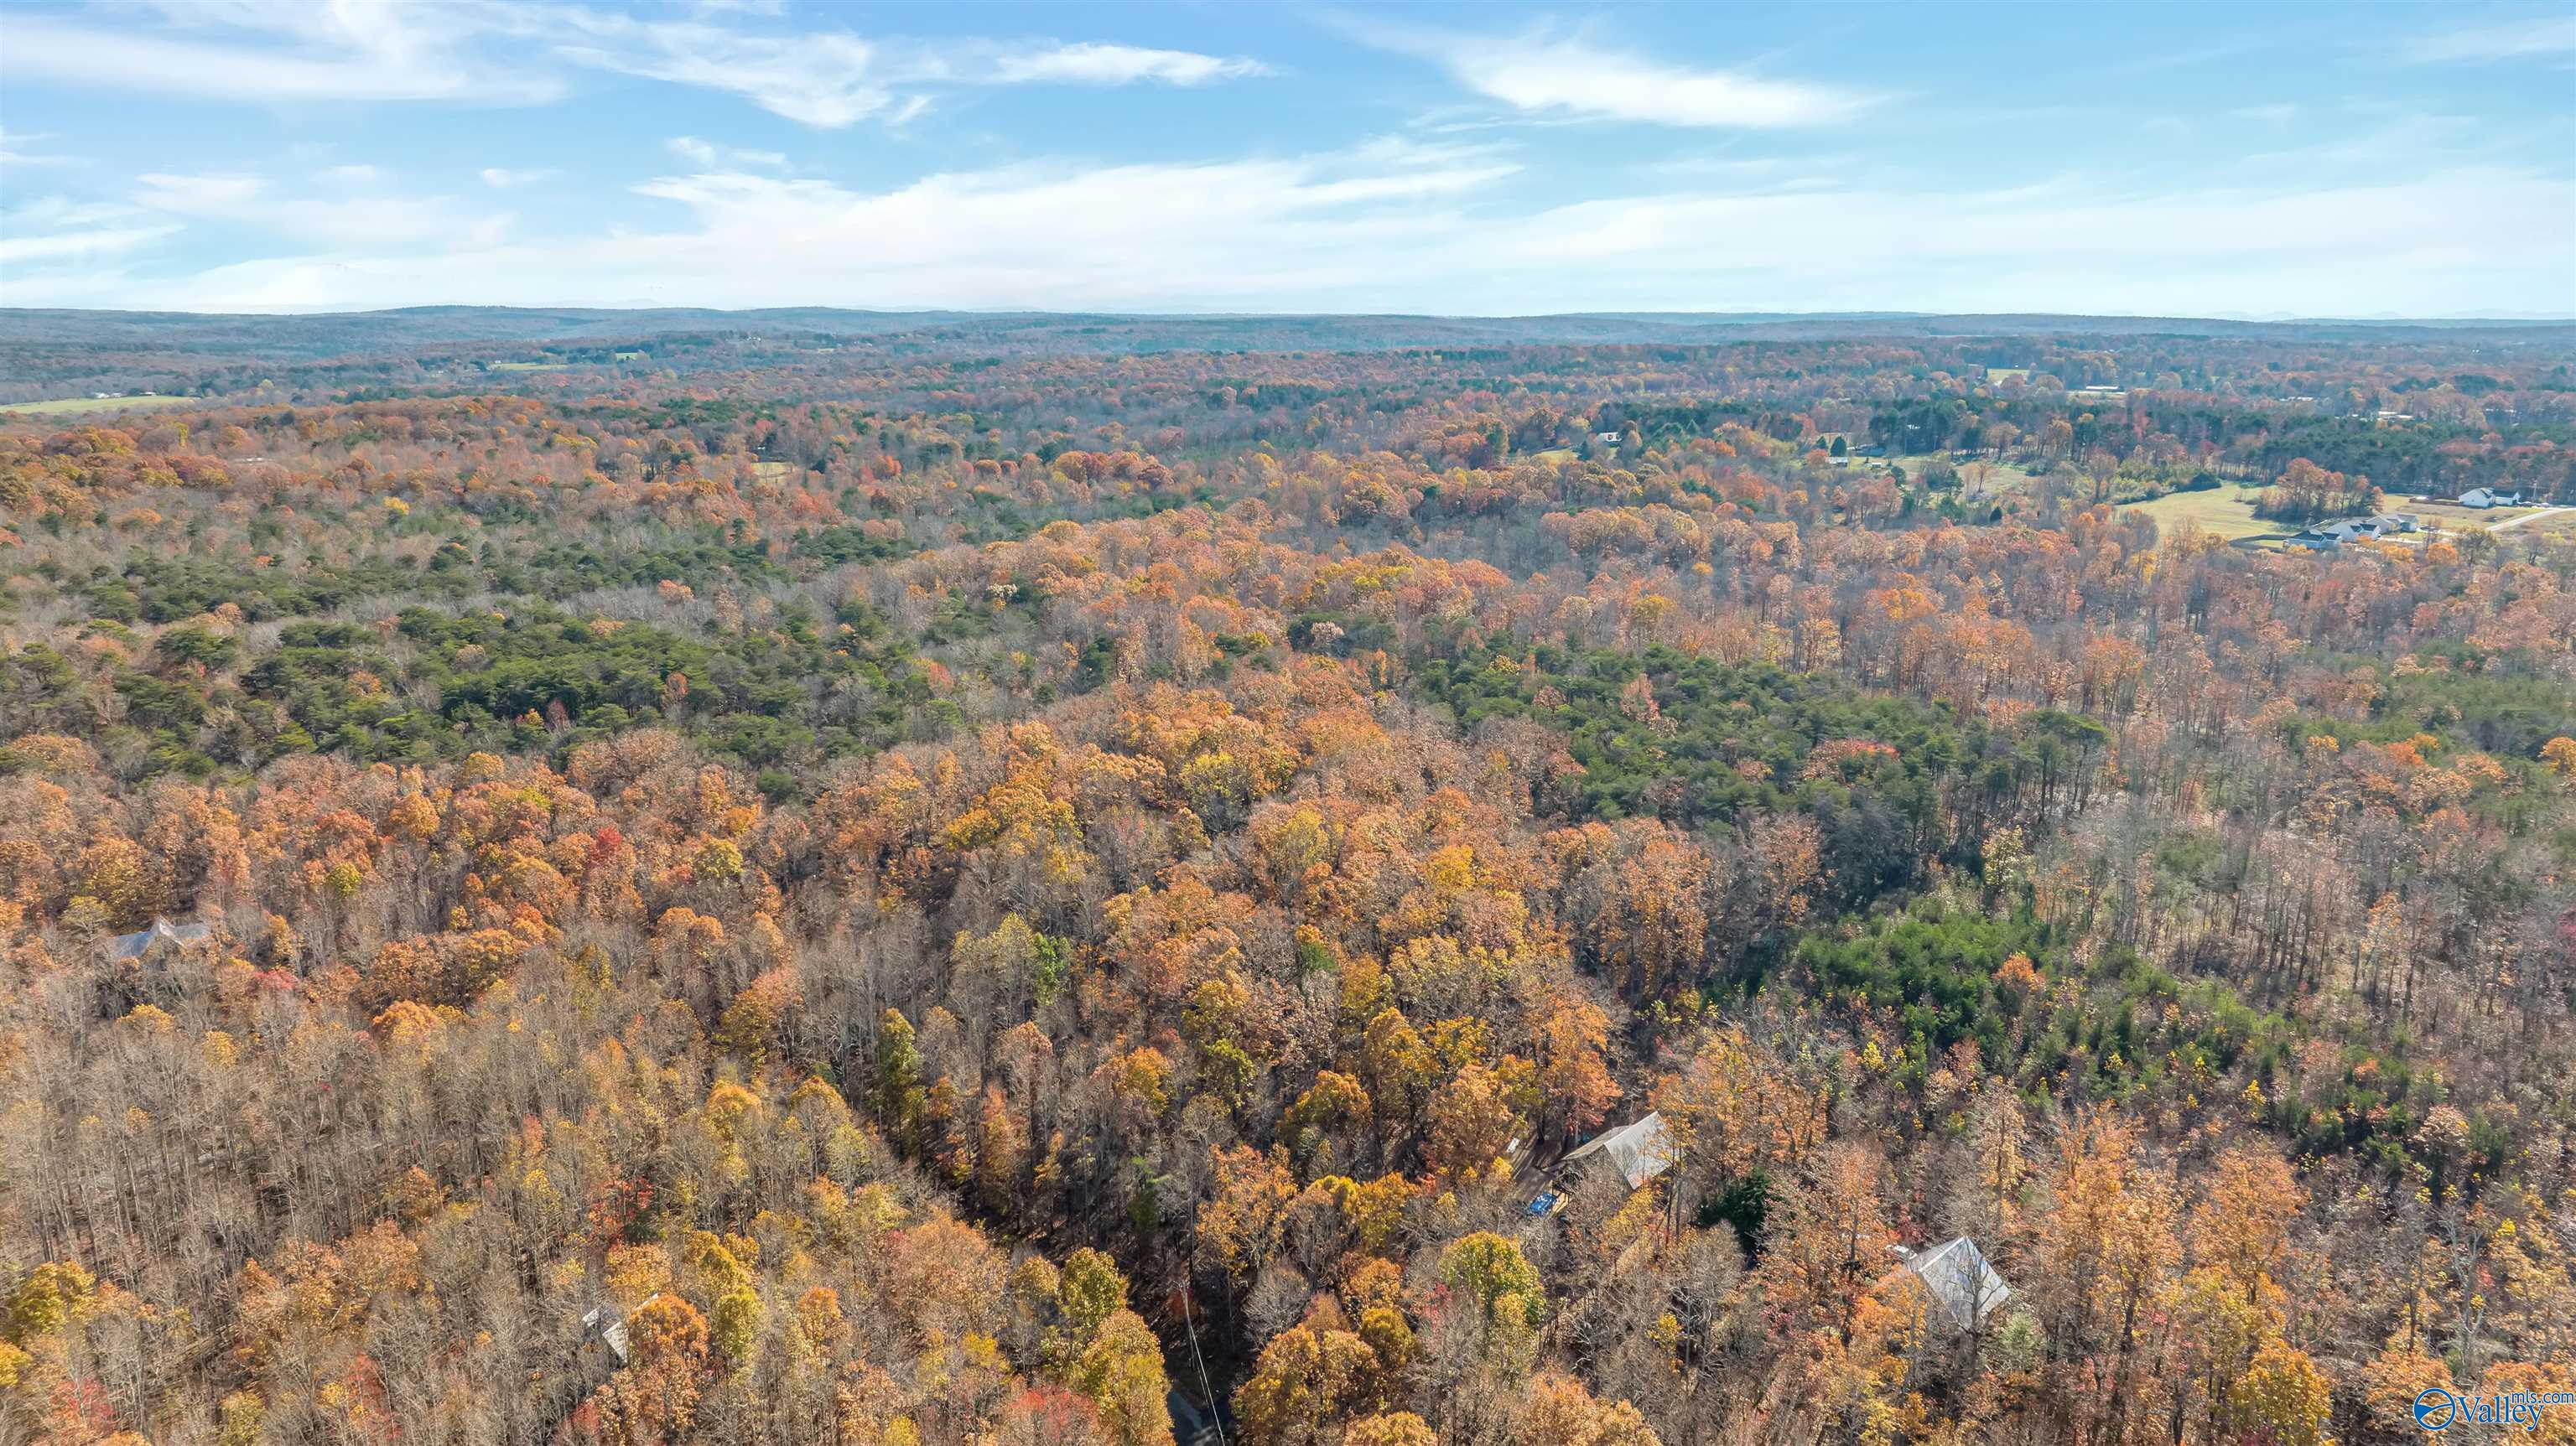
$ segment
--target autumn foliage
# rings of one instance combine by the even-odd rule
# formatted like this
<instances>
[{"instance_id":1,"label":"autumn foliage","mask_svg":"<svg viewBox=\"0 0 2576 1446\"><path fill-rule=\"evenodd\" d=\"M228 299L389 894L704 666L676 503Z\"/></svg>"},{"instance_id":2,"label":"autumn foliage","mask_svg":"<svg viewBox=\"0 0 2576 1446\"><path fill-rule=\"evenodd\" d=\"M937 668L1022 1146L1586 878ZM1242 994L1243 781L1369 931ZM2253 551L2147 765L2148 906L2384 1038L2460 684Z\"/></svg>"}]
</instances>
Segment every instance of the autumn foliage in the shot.
<instances>
[{"instance_id":1,"label":"autumn foliage","mask_svg":"<svg viewBox=\"0 0 2576 1446\"><path fill-rule=\"evenodd\" d=\"M2070 337L2031 341L2066 377L2128 382L2122 408L1984 378L1962 341L1108 356L931 338L904 347L674 346L668 372L550 373L523 395L456 387L446 354L406 357L361 400L336 365L279 366L296 398L0 434L0 1082L0 1436L74 1442L1175 1443L1211 1420L1251 1446L1644 1446L1736 1442L2318 1443L2415 1440L2401 1406L2427 1385L2544 1390L2575 1381L2576 549L2545 526L2313 558L2168 536L2112 496L2221 468L2304 517L2370 505L2372 477L2570 485L2564 365L2404 339L2315 345ZM2012 1293L1961 1327L1897 1254L1969 1236ZM1860 454L1910 425L2022 483L1978 502ZM1653 1110L1672 1151L1644 1184L1558 1160ZM2404 385L2423 444L2294 405Z\"/></svg>"}]
</instances>

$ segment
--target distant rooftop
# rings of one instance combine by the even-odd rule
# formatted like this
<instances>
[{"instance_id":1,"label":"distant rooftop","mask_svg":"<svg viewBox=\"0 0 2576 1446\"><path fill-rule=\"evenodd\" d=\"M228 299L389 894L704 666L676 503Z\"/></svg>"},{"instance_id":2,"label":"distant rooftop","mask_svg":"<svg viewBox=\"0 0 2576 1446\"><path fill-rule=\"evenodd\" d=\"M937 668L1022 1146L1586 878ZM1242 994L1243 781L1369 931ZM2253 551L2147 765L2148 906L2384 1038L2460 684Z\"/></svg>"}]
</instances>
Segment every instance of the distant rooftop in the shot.
<instances>
[{"instance_id":1,"label":"distant rooftop","mask_svg":"<svg viewBox=\"0 0 2576 1446\"><path fill-rule=\"evenodd\" d=\"M1631 1189L1635 1189L1671 1168L1675 1146L1658 1111L1626 1125L1607 1131L1568 1154L1559 1166L1574 1166L1598 1154L1610 1160Z\"/></svg>"},{"instance_id":2,"label":"distant rooftop","mask_svg":"<svg viewBox=\"0 0 2576 1446\"><path fill-rule=\"evenodd\" d=\"M113 938L110 942L110 958L120 960L137 958L159 945L183 946L200 942L210 937L213 931L211 925L203 924L172 925L166 918L156 916L151 926L144 930Z\"/></svg>"},{"instance_id":3,"label":"distant rooftop","mask_svg":"<svg viewBox=\"0 0 2576 1446\"><path fill-rule=\"evenodd\" d=\"M1963 1235L1927 1252L1916 1253L1897 1247L1900 1262L1919 1278L1931 1296L1934 1314L1956 1330L1971 1330L2014 1293L1994 1270L1974 1243Z\"/></svg>"}]
</instances>

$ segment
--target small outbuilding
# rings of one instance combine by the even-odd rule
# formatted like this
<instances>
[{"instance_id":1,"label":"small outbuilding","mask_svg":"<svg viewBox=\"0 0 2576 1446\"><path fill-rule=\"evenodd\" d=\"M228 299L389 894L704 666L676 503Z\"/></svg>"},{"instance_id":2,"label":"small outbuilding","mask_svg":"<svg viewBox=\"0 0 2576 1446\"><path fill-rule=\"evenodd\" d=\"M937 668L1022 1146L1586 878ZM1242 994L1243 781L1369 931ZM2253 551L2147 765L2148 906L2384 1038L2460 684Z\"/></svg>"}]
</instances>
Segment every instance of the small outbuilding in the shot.
<instances>
[{"instance_id":1,"label":"small outbuilding","mask_svg":"<svg viewBox=\"0 0 2576 1446\"><path fill-rule=\"evenodd\" d=\"M1971 1332L2012 1296L2013 1291L1988 1262L1974 1242L1963 1236L1919 1253L1900 1246L1894 1248L1900 1265L1927 1294L1926 1319L1956 1332Z\"/></svg>"},{"instance_id":2,"label":"small outbuilding","mask_svg":"<svg viewBox=\"0 0 2576 1446\"><path fill-rule=\"evenodd\" d=\"M180 948L205 941L213 934L212 926L207 924L172 925L166 918L156 917L149 928L130 934L115 937L109 941L109 957L117 961L137 959L154 950L163 947Z\"/></svg>"},{"instance_id":3,"label":"small outbuilding","mask_svg":"<svg viewBox=\"0 0 2576 1446\"><path fill-rule=\"evenodd\" d=\"M1586 1176L1615 1176L1632 1192L1672 1168L1677 1148L1658 1111L1599 1135L1567 1154L1558 1164L1557 1177L1570 1183Z\"/></svg>"},{"instance_id":4,"label":"small outbuilding","mask_svg":"<svg viewBox=\"0 0 2576 1446\"><path fill-rule=\"evenodd\" d=\"M611 1303L602 1301L582 1317L582 1335L584 1347L596 1344L614 1364L614 1368L621 1368L630 1363L630 1342L626 1324L627 1316Z\"/></svg>"}]
</instances>

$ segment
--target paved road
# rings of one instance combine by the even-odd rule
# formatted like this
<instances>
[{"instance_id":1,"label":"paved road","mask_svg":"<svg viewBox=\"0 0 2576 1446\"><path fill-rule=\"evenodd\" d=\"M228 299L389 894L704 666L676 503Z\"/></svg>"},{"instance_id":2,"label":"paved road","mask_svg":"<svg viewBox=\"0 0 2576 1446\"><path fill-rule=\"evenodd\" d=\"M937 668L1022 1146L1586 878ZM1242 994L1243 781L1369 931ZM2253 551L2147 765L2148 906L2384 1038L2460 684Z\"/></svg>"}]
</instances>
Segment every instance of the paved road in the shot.
<instances>
[{"instance_id":1,"label":"paved road","mask_svg":"<svg viewBox=\"0 0 2576 1446\"><path fill-rule=\"evenodd\" d=\"M2571 511L2576 511L2576 507L2561 506L2545 508L2496 524L2487 530L2491 532L2498 532L2511 529L2533 521Z\"/></svg>"}]
</instances>

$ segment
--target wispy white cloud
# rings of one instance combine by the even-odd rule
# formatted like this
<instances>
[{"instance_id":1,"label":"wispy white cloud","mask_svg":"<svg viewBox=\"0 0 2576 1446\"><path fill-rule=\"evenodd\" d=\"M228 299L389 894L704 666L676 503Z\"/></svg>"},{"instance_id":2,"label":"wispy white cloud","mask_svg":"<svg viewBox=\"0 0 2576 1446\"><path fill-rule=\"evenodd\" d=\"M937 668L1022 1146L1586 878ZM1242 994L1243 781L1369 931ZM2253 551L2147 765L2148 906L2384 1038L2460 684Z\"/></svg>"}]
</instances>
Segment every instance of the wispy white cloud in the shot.
<instances>
[{"instance_id":1,"label":"wispy white cloud","mask_svg":"<svg viewBox=\"0 0 2576 1446\"><path fill-rule=\"evenodd\" d=\"M551 102L567 90L558 64L718 91L811 127L840 129L870 118L895 122L918 114L933 90L973 86L1054 84L1194 86L1265 73L1253 60L1098 42L873 39L841 29L800 30L777 22L752 5L640 14L544 0L445 0L434 6L394 0L161 0L161 6L104 22L84 17L12 13L0 71L52 81L249 101L449 101L515 104Z\"/></svg>"},{"instance_id":2,"label":"wispy white cloud","mask_svg":"<svg viewBox=\"0 0 2576 1446\"><path fill-rule=\"evenodd\" d=\"M41 261L89 261L97 258L122 254L172 234L177 228L166 226L101 227L83 231L0 236L0 264L17 265ZM15 286L0 289L26 295ZM10 304L27 304L23 299L13 299Z\"/></svg>"},{"instance_id":3,"label":"wispy white cloud","mask_svg":"<svg viewBox=\"0 0 2576 1446\"><path fill-rule=\"evenodd\" d=\"M187 216L223 216L240 214L259 200L268 187L263 178L244 174L185 174L148 173L138 177L137 203L152 209Z\"/></svg>"},{"instance_id":4,"label":"wispy white cloud","mask_svg":"<svg viewBox=\"0 0 2576 1446\"><path fill-rule=\"evenodd\" d=\"M1268 68L1251 59L1219 57L1187 51L1087 42L1004 52L995 58L994 79L1003 84L1046 83L1116 86L1149 81L1178 86L1199 86L1222 80L1266 74Z\"/></svg>"},{"instance_id":5,"label":"wispy white cloud","mask_svg":"<svg viewBox=\"0 0 2576 1446\"><path fill-rule=\"evenodd\" d=\"M0 165L33 166L57 166L73 164L73 157L43 152L35 149L56 138L50 133L11 132L0 128Z\"/></svg>"},{"instance_id":6,"label":"wispy white cloud","mask_svg":"<svg viewBox=\"0 0 2576 1446\"><path fill-rule=\"evenodd\" d=\"M539 72L477 58L469 49L475 26L446 22L473 12L379 0L246 0L242 3L171 6L158 26L136 14L107 25L42 13L12 12L0 54L0 72L79 84L261 102L430 100L529 103L552 99L563 92L560 82Z\"/></svg>"},{"instance_id":7,"label":"wispy white cloud","mask_svg":"<svg viewBox=\"0 0 2576 1446\"><path fill-rule=\"evenodd\" d=\"M1885 97L1842 81L1829 84L1772 79L1740 71L1687 67L1600 45L1578 33L1545 24L1505 37L1361 21L1347 27L1363 41L1433 62L1470 90L1534 116L1648 123L1673 127L1771 129L1825 124L1847 119L1878 105Z\"/></svg>"},{"instance_id":8,"label":"wispy white cloud","mask_svg":"<svg viewBox=\"0 0 2576 1446\"><path fill-rule=\"evenodd\" d=\"M23 266L29 263L75 263L88 268L177 232L178 226L157 220L130 206L109 203L76 201L58 195L46 196L0 213L0 264ZM0 283L0 296L20 305L15 274Z\"/></svg>"},{"instance_id":9,"label":"wispy white cloud","mask_svg":"<svg viewBox=\"0 0 2576 1446\"><path fill-rule=\"evenodd\" d=\"M1099 43L965 41L939 44L873 40L843 31L790 34L751 32L698 21L646 21L593 9L553 11L548 19L564 34L551 45L557 55L586 66L733 93L784 117L818 128L841 128L870 118L898 125L922 113L932 89L1027 84L1117 86L1145 83L1192 86L1266 73L1258 62L1178 50Z\"/></svg>"},{"instance_id":10,"label":"wispy white cloud","mask_svg":"<svg viewBox=\"0 0 2576 1446\"><path fill-rule=\"evenodd\" d=\"M2107 66L2107 73L2122 75L2148 74L2177 69L2194 69L2259 53L2264 47L2256 41L2240 39L2220 42L2177 51L2152 53L2116 62Z\"/></svg>"},{"instance_id":11,"label":"wispy white cloud","mask_svg":"<svg viewBox=\"0 0 2576 1446\"><path fill-rule=\"evenodd\" d=\"M553 175L553 170L498 167L485 167L478 172L479 179L487 186L496 190L514 190L534 184Z\"/></svg>"},{"instance_id":12,"label":"wispy white cloud","mask_svg":"<svg viewBox=\"0 0 2576 1446\"><path fill-rule=\"evenodd\" d=\"M1305 158L1095 167L1037 166L934 175L885 191L856 191L822 180L737 172L664 176L637 189L676 208L677 224L578 237L389 243L352 237L143 285L70 271L11 279L26 304L176 305L191 309L290 310L372 306L395 294L413 301L608 298L607 305L682 301L737 306L840 300L869 305L1177 306L1196 298L1282 296L1366 286L1384 257L1421 258L1468 229L1459 206L1515 170L1512 162L1482 150L1386 142ZM248 214L253 191L168 177L155 193L194 204L196 214ZM306 218L280 214L278 225L312 229ZM278 198L267 197L255 209L279 212Z\"/></svg>"},{"instance_id":13,"label":"wispy white cloud","mask_svg":"<svg viewBox=\"0 0 2576 1446\"><path fill-rule=\"evenodd\" d=\"M2132 311L2165 314L2348 314L2360 307L2425 314L2561 305L2576 266L2576 192L2565 178L2494 163L2316 180L2314 163L2285 157L2274 174L2214 187L2155 175L2119 183L2097 177L1975 189L1911 184L1837 166L1826 178L1641 172L1639 194L1531 206L1520 202L1515 159L1497 148L1384 142L1311 156L1085 167L1050 163L933 175L882 190L740 169L658 177L637 189L671 208L667 221L575 236L525 237L463 217L419 235L375 221L330 232L298 203L228 176L159 178L163 206L279 228L279 241L259 258L144 282L88 264L12 273L12 301L233 310L326 309L422 303L786 305L1173 310L1421 310L1468 312L1843 309Z\"/></svg>"},{"instance_id":14,"label":"wispy white cloud","mask_svg":"<svg viewBox=\"0 0 2576 1446\"><path fill-rule=\"evenodd\" d=\"M693 136L678 136L666 141L666 149L674 156L705 171L730 170L778 170L787 167L787 157L780 152L732 147L705 141Z\"/></svg>"},{"instance_id":15,"label":"wispy white cloud","mask_svg":"<svg viewBox=\"0 0 2576 1446\"><path fill-rule=\"evenodd\" d=\"M2576 13L2561 11L2524 20L2470 26L2428 34L2410 33L2389 47L2390 53L2400 60L2423 63L2576 57Z\"/></svg>"},{"instance_id":16,"label":"wispy white cloud","mask_svg":"<svg viewBox=\"0 0 2576 1446\"><path fill-rule=\"evenodd\" d=\"M569 9L548 16L552 53L585 67L735 94L778 115L817 128L842 128L895 107L900 98L886 80L880 50L874 43L843 31L796 36L747 32L697 21L647 21L593 10Z\"/></svg>"},{"instance_id":17,"label":"wispy white cloud","mask_svg":"<svg viewBox=\"0 0 2576 1446\"><path fill-rule=\"evenodd\" d=\"M510 213L478 210L453 196L404 194L371 185L375 177L325 173L327 194L277 191L264 177L239 173L157 174L138 176L134 205L159 217L218 223L271 234L298 243L327 246L375 246L398 252L422 245L488 246L504 239L514 222Z\"/></svg>"}]
</instances>

